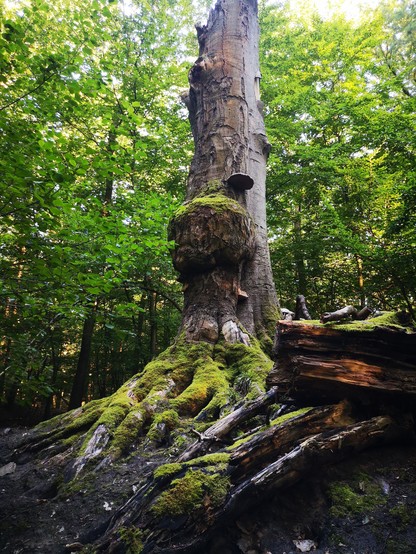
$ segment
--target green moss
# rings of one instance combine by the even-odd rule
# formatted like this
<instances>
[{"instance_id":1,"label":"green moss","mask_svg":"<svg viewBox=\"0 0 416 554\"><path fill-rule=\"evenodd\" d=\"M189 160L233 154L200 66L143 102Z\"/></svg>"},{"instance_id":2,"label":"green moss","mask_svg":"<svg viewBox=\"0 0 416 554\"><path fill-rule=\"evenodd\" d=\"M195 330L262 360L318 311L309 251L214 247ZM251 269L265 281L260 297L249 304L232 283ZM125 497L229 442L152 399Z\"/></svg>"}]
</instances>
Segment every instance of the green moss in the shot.
<instances>
[{"instance_id":1,"label":"green moss","mask_svg":"<svg viewBox=\"0 0 416 554\"><path fill-rule=\"evenodd\" d=\"M209 473L217 473L222 470L225 470L231 456L229 453L222 452L218 453L208 454L183 463L170 463L159 466L154 472L154 479L170 478L188 468L206 468Z\"/></svg>"},{"instance_id":2,"label":"green moss","mask_svg":"<svg viewBox=\"0 0 416 554\"><path fill-rule=\"evenodd\" d=\"M99 412L101 408L108 403L108 399L106 398L92 401L82 407L70 411L64 414L60 414L48 420L39 423L36 427L36 431L48 431L57 427L69 426L75 422L82 422L82 417L93 412Z\"/></svg>"},{"instance_id":3,"label":"green moss","mask_svg":"<svg viewBox=\"0 0 416 554\"><path fill-rule=\"evenodd\" d=\"M183 465L179 463L170 463L159 466L154 472L153 475L155 479L162 479L170 478L177 474L183 469Z\"/></svg>"},{"instance_id":4,"label":"green moss","mask_svg":"<svg viewBox=\"0 0 416 554\"><path fill-rule=\"evenodd\" d=\"M211 208L217 213L221 213L225 211L231 211L243 215L247 215L247 212L243 206L236 200L227 196L221 191L216 192L195 197L194 199L178 208L173 217L173 220L177 220L190 214L201 207L205 206Z\"/></svg>"},{"instance_id":5,"label":"green moss","mask_svg":"<svg viewBox=\"0 0 416 554\"><path fill-rule=\"evenodd\" d=\"M171 409L158 414L154 417L153 422L146 436L151 440L157 440L161 439L159 425L164 424L166 431L170 432L178 426L179 422L179 415L175 410Z\"/></svg>"},{"instance_id":6,"label":"green moss","mask_svg":"<svg viewBox=\"0 0 416 554\"><path fill-rule=\"evenodd\" d=\"M270 425L275 426L279 425L289 420L306 413L312 409L311 407L305 407L293 412L288 413L281 416L275 419L270 422Z\"/></svg>"},{"instance_id":7,"label":"green moss","mask_svg":"<svg viewBox=\"0 0 416 554\"><path fill-rule=\"evenodd\" d=\"M415 508L410 506L403 502L389 510L391 515L395 518L398 524L398 528L400 531L404 531L408 528L411 523L413 523L416 517L416 513Z\"/></svg>"},{"instance_id":8,"label":"green moss","mask_svg":"<svg viewBox=\"0 0 416 554\"><path fill-rule=\"evenodd\" d=\"M192 423L183 419L196 416L205 421L218 417L220 410L231 404L230 397L234 394L235 400L256 398L265 388L265 378L273 364L262 351L258 341L252 338L250 347L240 344L229 344L222 340L215 345L204 342L187 342L183 333L176 342L155 360L148 364L143 373L132 378L109 398L92 402L83 407L56 419L54 425L58 426L65 422L62 429L54 429L53 440L67 440L68 447L77 441L81 443L77 456L83 456L98 426L104 425L110 440L96 456L100 458L109 454L113 460L128 452L148 426L147 437L152 440L157 440L158 427L163 422L168 431L173 431L183 424L183 432L177 440L188 441L182 438ZM43 427L39 431L40 436L49 436L49 428ZM231 385L243 386L241 392L235 393ZM201 468L218 461L202 462ZM226 458L221 462L226 463Z\"/></svg>"},{"instance_id":9,"label":"green moss","mask_svg":"<svg viewBox=\"0 0 416 554\"><path fill-rule=\"evenodd\" d=\"M184 465L191 465L200 467L209 466L213 466L216 464L221 464L228 463L231 456L229 453L223 452L214 453L205 455L194 459Z\"/></svg>"},{"instance_id":10,"label":"green moss","mask_svg":"<svg viewBox=\"0 0 416 554\"><path fill-rule=\"evenodd\" d=\"M329 491L332 504L330 511L331 515L335 517L344 518L350 516L356 516L366 514L382 506L386 503L386 498L383 494L379 485L372 481L370 477L364 474L359 474L351 485L345 482L338 482L331 485Z\"/></svg>"},{"instance_id":11,"label":"green moss","mask_svg":"<svg viewBox=\"0 0 416 554\"><path fill-rule=\"evenodd\" d=\"M144 546L143 543L143 531L136 527L132 526L130 527L123 527L119 528L118 533L121 540L123 544L126 548L126 554L141 554Z\"/></svg>"},{"instance_id":12,"label":"green moss","mask_svg":"<svg viewBox=\"0 0 416 554\"><path fill-rule=\"evenodd\" d=\"M109 404L109 399L108 398L98 401L93 401L87 404L83 407L79 409L81 411L77 417L73 418L71 422L65 425L68 434L87 427L92 425L102 415Z\"/></svg>"},{"instance_id":13,"label":"green moss","mask_svg":"<svg viewBox=\"0 0 416 554\"><path fill-rule=\"evenodd\" d=\"M266 378L272 368L273 364L271 360L263 351L258 341L254 338L250 337L251 346L247 346L242 343L227 345L226 354L226 359L234 378L234 381L237 385L237 378L242 385L242 380L245 379L246 387L240 392L248 399L253 399L266 390Z\"/></svg>"},{"instance_id":14,"label":"green moss","mask_svg":"<svg viewBox=\"0 0 416 554\"><path fill-rule=\"evenodd\" d=\"M278 426L285 422L295 418L307 412L313 408L306 407L290 413L281 416L275 419L270 422L270 426ZM231 445L227 449L227 451L231 452L236 449L243 444L247 443L249 441L259 433L263 431L268 427L264 426L259 429L254 433L247 435L240 439L238 439Z\"/></svg>"},{"instance_id":15,"label":"green moss","mask_svg":"<svg viewBox=\"0 0 416 554\"><path fill-rule=\"evenodd\" d=\"M104 425L104 426L112 438L117 431L134 404L134 400L128 396L126 386L125 384L121 389L108 398L108 402L102 411L100 416L90 428L84 440L80 453L81 454L85 451L95 431L100 425Z\"/></svg>"},{"instance_id":16,"label":"green moss","mask_svg":"<svg viewBox=\"0 0 416 554\"><path fill-rule=\"evenodd\" d=\"M354 320L350 321L346 320L337 322L330 322L323 324L316 320L308 320L302 321L302 324L313 325L345 331L373 331L377 328L383 327L387 327L408 332L408 333L415 332L415 328L410 322L406 323L406 318L404 317L402 312L388 312L388 313L362 321Z\"/></svg>"},{"instance_id":17,"label":"green moss","mask_svg":"<svg viewBox=\"0 0 416 554\"><path fill-rule=\"evenodd\" d=\"M149 416L147 412L142 408L138 408L130 411L118 426L114 433L111 448L113 458L117 458L130 450L132 445L138 436Z\"/></svg>"},{"instance_id":18,"label":"green moss","mask_svg":"<svg viewBox=\"0 0 416 554\"><path fill-rule=\"evenodd\" d=\"M274 305L263 308L263 327L256 329L256 333L259 340L260 345L262 349L267 355L272 356L273 344L274 338L276 331L276 322L280 320L282 316L279 306Z\"/></svg>"},{"instance_id":19,"label":"green moss","mask_svg":"<svg viewBox=\"0 0 416 554\"><path fill-rule=\"evenodd\" d=\"M228 449L226 450L231 451L246 443L247 442L252 439L255 434L255 433L246 436L240 439L238 439L231 445L226 448Z\"/></svg>"},{"instance_id":20,"label":"green moss","mask_svg":"<svg viewBox=\"0 0 416 554\"><path fill-rule=\"evenodd\" d=\"M147 364L143 373L137 381L133 389L133 392L138 401L142 401L151 391L157 391L162 389L166 386L169 373L181 362L180 358L175 356L173 351L175 347L171 346L162 354L156 359Z\"/></svg>"},{"instance_id":21,"label":"green moss","mask_svg":"<svg viewBox=\"0 0 416 554\"><path fill-rule=\"evenodd\" d=\"M203 408L208 416L212 415L228 401L229 383L226 372L222 370L220 365L217 363L205 352L202 356L193 362L194 372L193 379L189 386L176 398L170 402L171 404L180 414L197 415Z\"/></svg>"},{"instance_id":22,"label":"green moss","mask_svg":"<svg viewBox=\"0 0 416 554\"><path fill-rule=\"evenodd\" d=\"M226 188L223 182L219 180L211 180L204 186L202 188L196 196L196 197L200 197L208 195L226 194Z\"/></svg>"},{"instance_id":23,"label":"green moss","mask_svg":"<svg viewBox=\"0 0 416 554\"><path fill-rule=\"evenodd\" d=\"M209 507L217 507L224 501L230 486L228 478L217 473L210 474L201 470L194 470L190 469L183 477L173 480L169 489L163 492L157 499L152 508L155 515L161 517L165 516L172 517L178 517L184 515L190 515L203 506L205 511Z\"/></svg>"}]
</instances>

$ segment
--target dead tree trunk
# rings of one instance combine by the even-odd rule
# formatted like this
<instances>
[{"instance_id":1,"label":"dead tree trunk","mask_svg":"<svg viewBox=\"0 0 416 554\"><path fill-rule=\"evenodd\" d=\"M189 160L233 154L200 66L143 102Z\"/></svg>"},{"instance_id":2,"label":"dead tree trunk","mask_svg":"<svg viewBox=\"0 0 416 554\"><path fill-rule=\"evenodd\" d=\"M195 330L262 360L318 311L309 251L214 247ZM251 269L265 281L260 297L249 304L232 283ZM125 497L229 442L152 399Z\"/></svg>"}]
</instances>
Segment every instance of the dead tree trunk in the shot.
<instances>
[{"instance_id":1,"label":"dead tree trunk","mask_svg":"<svg viewBox=\"0 0 416 554\"><path fill-rule=\"evenodd\" d=\"M188 339L216 342L221 332L231 342L248 342L244 330L255 335L261 333L276 316L277 300L273 283L267 241L265 202L265 186L266 162L270 147L266 137L259 94L258 29L256 0L219 0L209 16L208 24L197 29L200 49L199 56L189 74L190 90L186 99L195 145L195 152L190 171L187 192L187 201L170 224L170 237L178 244L173 254L174 264L184 285L184 308L182 325Z\"/></svg>"},{"instance_id":2,"label":"dead tree trunk","mask_svg":"<svg viewBox=\"0 0 416 554\"><path fill-rule=\"evenodd\" d=\"M287 394L296 399L308 402L331 402L345 398L357 400L368 405L372 403L376 404L387 401L403 408L413 404L416 393L416 366L414 353L416 346L416 332L409 330L401 329L396 326L378 326L373 323L375 319L356 327L351 323L346 329L293 322L279 321L277 329L275 347L276 364L268 377L269 385L278 387L279 393Z\"/></svg>"}]
</instances>

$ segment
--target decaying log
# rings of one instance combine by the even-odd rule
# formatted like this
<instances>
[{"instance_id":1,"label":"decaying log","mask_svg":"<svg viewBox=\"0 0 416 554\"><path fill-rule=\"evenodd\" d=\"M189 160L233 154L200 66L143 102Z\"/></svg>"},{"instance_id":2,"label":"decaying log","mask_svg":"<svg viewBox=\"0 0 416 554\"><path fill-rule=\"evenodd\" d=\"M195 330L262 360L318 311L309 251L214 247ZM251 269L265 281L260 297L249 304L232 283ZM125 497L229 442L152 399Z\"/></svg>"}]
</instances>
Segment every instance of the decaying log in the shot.
<instances>
[{"instance_id":1,"label":"decaying log","mask_svg":"<svg viewBox=\"0 0 416 554\"><path fill-rule=\"evenodd\" d=\"M310 320L312 319L307 308L306 303L305 297L302 295L298 295L296 298L296 302L295 315L294 319L297 320L303 319Z\"/></svg>"},{"instance_id":2,"label":"decaying log","mask_svg":"<svg viewBox=\"0 0 416 554\"><path fill-rule=\"evenodd\" d=\"M327 312L322 315L320 319L321 323L327 323L333 321L339 321L351 317L356 320L357 316L357 309L350 305L339 310L332 312Z\"/></svg>"},{"instance_id":3,"label":"decaying log","mask_svg":"<svg viewBox=\"0 0 416 554\"><path fill-rule=\"evenodd\" d=\"M268 463L285 454L299 441L307 437L323 431L341 427L353 422L350 416L350 406L343 402L336 405L330 405L309 409L305 412L295 415L288 414L289 419L283 424L272 425L262 432L254 433L252 437L233 449L229 464L233 467L233 478L239 475L246 476L256 468L263 467Z\"/></svg>"},{"instance_id":4,"label":"decaying log","mask_svg":"<svg viewBox=\"0 0 416 554\"><path fill-rule=\"evenodd\" d=\"M296 322L279 321L274 348L275 365L268 378L268 385L278 387L279 393L287 394L296 399L313 403L337 401L344 398L355 399L367 403L377 398L381 400L392 399L398 404L407 398L413 403L416 393L416 333L393 327L371 327L371 321L368 329L354 330L352 325L346 330Z\"/></svg>"},{"instance_id":5,"label":"decaying log","mask_svg":"<svg viewBox=\"0 0 416 554\"><path fill-rule=\"evenodd\" d=\"M344 411L342 407L327 406L323 408L318 408L266 431L235 449L229 462L218 468L218 474L229 481L228 491L221 503L213 503L208 494L204 502L185 515L174 515L160 518L154 511L155 504L170 486L169 480L173 486L183 477L201 467L196 460L195 465L183 464L174 476L162 480L157 478L137 492L113 517L108 531L103 540L94 545L97 552L125 552L118 530L134 527L144 530L142 554L166 553L189 553L203 547L206 541L227 521L291 485L326 464L340 461L367 448L403 440L409 435L413 423L410 417L402 417L399 423L389 416L380 416L335 428L337 422L341 423Z\"/></svg>"},{"instance_id":6,"label":"decaying log","mask_svg":"<svg viewBox=\"0 0 416 554\"><path fill-rule=\"evenodd\" d=\"M357 314L356 319L362 321L362 320L366 320L372 313L372 309L367 306L364 306Z\"/></svg>"},{"instance_id":7,"label":"decaying log","mask_svg":"<svg viewBox=\"0 0 416 554\"><path fill-rule=\"evenodd\" d=\"M182 462L187 461L195 457L203 454L207 452L212 444L220 441L236 427L245 421L264 411L270 405L276 402L276 395L277 389L271 388L268 392L248 404L237 409L218 421L210 427L200 436L198 441L194 442L188 449L183 452L178 461Z\"/></svg>"},{"instance_id":8,"label":"decaying log","mask_svg":"<svg viewBox=\"0 0 416 554\"><path fill-rule=\"evenodd\" d=\"M413 421L409 418L403 417L403 422L399 424L389 416L378 416L367 420L346 426L340 430L327 431L311 436L243 483L233 492L223 510L223 514L229 511L239 512L245 510L255 496L259 499L263 499L275 491L293 484L301 478L325 464L338 462L345 458L368 448L407 439L412 435Z\"/></svg>"}]
</instances>

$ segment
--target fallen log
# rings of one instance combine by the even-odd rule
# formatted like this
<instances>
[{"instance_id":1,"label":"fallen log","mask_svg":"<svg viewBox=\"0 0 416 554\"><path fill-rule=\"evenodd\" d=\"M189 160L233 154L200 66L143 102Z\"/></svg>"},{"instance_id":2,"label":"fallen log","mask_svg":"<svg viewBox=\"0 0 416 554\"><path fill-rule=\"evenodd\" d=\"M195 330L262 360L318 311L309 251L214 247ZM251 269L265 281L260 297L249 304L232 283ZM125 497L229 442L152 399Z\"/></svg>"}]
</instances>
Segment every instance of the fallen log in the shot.
<instances>
[{"instance_id":1,"label":"fallen log","mask_svg":"<svg viewBox=\"0 0 416 554\"><path fill-rule=\"evenodd\" d=\"M403 328L382 316L366 322L357 322L342 326L326 326L301 322L288 322L282 321L278 323L274 349L275 365L267 380L269 386L277 386L280 394L285 394L304 402L323 403L336 401L346 398L359 400L365 404L376 400L393 400L397 404L403 402L413 402L416 395L416 333L410 328Z\"/></svg>"},{"instance_id":2,"label":"fallen log","mask_svg":"<svg viewBox=\"0 0 416 554\"><path fill-rule=\"evenodd\" d=\"M338 462L367 448L405 440L411 432L413 422L410 417L402 417L399 422L388 416L377 416L367 420L336 427L336 423L342 420L343 408L328 406L314 409L293 420L261 433L243 446L237 447L228 459L229 448L224 452L222 461L215 467L206 458L200 458L184 464L170 464L166 470L156 472L154 480L139 491L115 514L103 539L94 544L95 551L103 553L126 552L123 537L126 529L135 529L141 536L143 554L168 553L188 553L203 549L205 543L224 523L250 509L305 477L321 469L323 465ZM185 490L189 496L192 481L194 487L192 494L194 506L182 495ZM220 486L216 490L211 486L214 481Z\"/></svg>"},{"instance_id":3,"label":"fallen log","mask_svg":"<svg viewBox=\"0 0 416 554\"><path fill-rule=\"evenodd\" d=\"M199 440L190 445L182 454L177 461L183 462L206 453L214 443L219 442L227 436L232 430L245 421L264 411L270 405L276 402L277 389L271 388L267 393L235 410L215 423L199 436Z\"/></svg>"},{"instance_id":4,"label":"fallen log","mask_svg":"<svg viewBox=\"0 0 416 554\"><path fill-rule=\"evenodd\" d=\"M367 307L369 306L365 306L359 311L358 312L356 318L358 320L365 320L373 313L371 308Z\"/></svg>"},{"instance_id":5,"label":"fallen log","mask_svg":"<svg viewBox=\"0 0 416 554\"><path fill-rule=\"evenodd\" d=\"M339 428L353 422L350 416L350 406L346 403L342 402L336 405L331 405L314 408L308 408L302 411L287 414L271 423L270 428L254 434L240 444L234 445L231 450L230 464L233 468L233 480L239 475L246 476L256 468L263 466L288 452L298 441L303 440L307 437L324 431Z\"/></svg>"},{"instance_id":6,"label":"fallen log","mask_svg":"<svg viewBox=\"0 0 416 554\"><path fill-rule=\"evenodd\" d=\"M349 305L339 310L332 312L327 312L322 315L320 321L322 323L326 323L334 321L339 321L351 317L356 320L358 314L357 309L353 306Z\"/></svg>"}]
</instances>

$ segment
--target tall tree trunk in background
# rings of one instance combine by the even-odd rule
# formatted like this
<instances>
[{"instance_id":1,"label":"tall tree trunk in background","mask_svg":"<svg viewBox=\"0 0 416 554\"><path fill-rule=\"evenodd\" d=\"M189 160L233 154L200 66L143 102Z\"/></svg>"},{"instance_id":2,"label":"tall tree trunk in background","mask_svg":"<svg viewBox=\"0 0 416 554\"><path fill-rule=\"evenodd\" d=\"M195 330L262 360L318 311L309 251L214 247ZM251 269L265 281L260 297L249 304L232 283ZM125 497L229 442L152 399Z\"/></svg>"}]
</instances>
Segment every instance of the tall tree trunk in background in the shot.
<instances>
[{"instance_id":1,"label":"tall tree trunk in background","mask_svg":"<svg viewBox=\"0 0 416 554\"><path fill-rule=\"evenodd\" d=\"M152 360L157 354L157 318L156 314L157 302L157 293L151 292L148 297L149 305L149 319L150 333L149 331L150 337L150 356Z\"/></svg>"},{"instance_id":2,"label":"tall tree trunk in background","mask_svg":"<svg viewBox=\"0 0 416 554\"><path fill-rule=\"evenodd\" d=\"M56 386L57 378L59 373L60 365L60 361L56 351L56 347L55 343L52 329L49 329L50 337L50 346L51 352L52 370L51 385L52 391L46 400L44 410L44 418L47 419L51 417L52 406L53 402L53 397L57 395Z\"/></svg>"},{"instance_id":3,"label":"tall tree trunk in background","mask_svg":"<svg viewBox=\"0 0 416 554\"><path fill-rule=\"evenodd\" d=\"M82 336L80 351L78 359L77 367L72 387L69 404L69 410L81 406L87 386L90 363L91 346L96 316L96 303L90 310L84 322Z\"/></svg>"},{"instance_id":4,"label":"tall tree trunk in background","mask_svg":"<svg viewBox=\"0 0 416 554\"><path fill-rule=\"evenodd\" d=\"M303 250L302 227L301 205L299 203L296 207L296 213L294 221L294 226L295 248L294 255L297 277L298 288L297 293L307 297L308 292L307 289L306 268L304 254Z\"/></svg>"},{"instance_id":5,"label":"tall tree trunk in background","mask_svg":"<svg viewBox=\"0 0 416 554\"><path fill-rule=\"evenodd\" d=\"M355 256L356 260L357 267L358 281L359 290L360 302L360 307L363 308L367 304L364 285L363 262L361 256L357 255Z\"/></svg>"},{"instance_id":6,"label":"tall tree trunk in background","mask_svg":"<svg viewBox=\"0 0 416 554\"><path fill-rule=\"evenodd\" d=\"M184 307L182 325L188 339L215 342L222 331L227 340L248 342L244 330L261 336L276 318L278 305L272 277L267 238L265 199L266 162L270 148L265 132L259 90L258 39L257 0L219 0L210 15L207 25L197 28L200 49L199 56L189 74L190 90L186 98L195 146L195 151L189 175L186 203L171 222L170 236L177 244L173 257L175 266L184 285Z\"/></svg>"}]
</instances>

